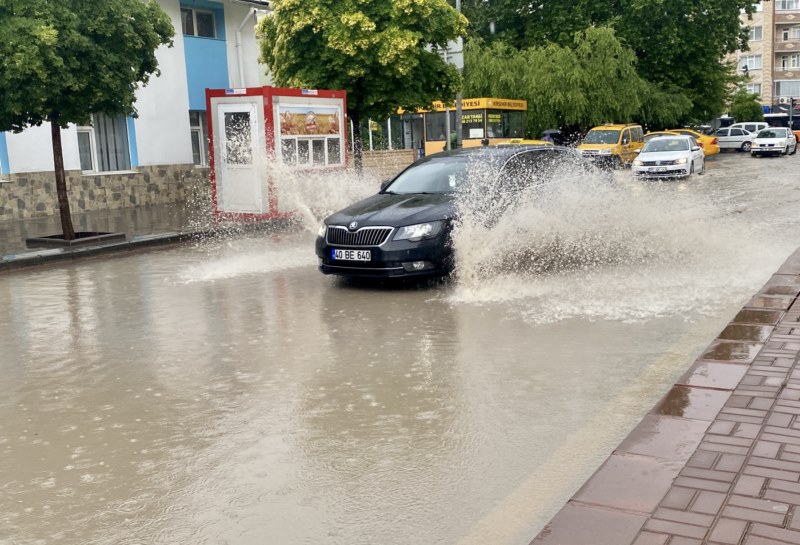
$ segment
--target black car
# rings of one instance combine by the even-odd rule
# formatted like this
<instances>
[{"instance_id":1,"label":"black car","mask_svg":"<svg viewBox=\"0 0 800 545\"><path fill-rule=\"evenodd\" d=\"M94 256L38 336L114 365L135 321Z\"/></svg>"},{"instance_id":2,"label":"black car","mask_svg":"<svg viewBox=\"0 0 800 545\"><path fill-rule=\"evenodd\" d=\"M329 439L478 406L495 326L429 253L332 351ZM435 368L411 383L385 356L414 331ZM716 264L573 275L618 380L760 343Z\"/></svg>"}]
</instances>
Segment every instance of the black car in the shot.
<instances>
[{"instance_id":1,"label":"black car","mask_svg":"<svg viewBox=\"0 0 800 545\"><path fill-rule=\"evenodd\" d=\"M500 146L494 147L468 148L434 154L414 163L392 180L384 183L378 193L327 217L321 227L315 243L321 273L345 276L378 277L443 276L453 271L454 262L450 236L457 211L457 198L466 184L473 183L473 173L480 170L482 179L492 179L491 191L513 191L541 179L550 169L542 167L568 161L582 161L574 150L555 146Z\"/></svg>"}]
</instances>

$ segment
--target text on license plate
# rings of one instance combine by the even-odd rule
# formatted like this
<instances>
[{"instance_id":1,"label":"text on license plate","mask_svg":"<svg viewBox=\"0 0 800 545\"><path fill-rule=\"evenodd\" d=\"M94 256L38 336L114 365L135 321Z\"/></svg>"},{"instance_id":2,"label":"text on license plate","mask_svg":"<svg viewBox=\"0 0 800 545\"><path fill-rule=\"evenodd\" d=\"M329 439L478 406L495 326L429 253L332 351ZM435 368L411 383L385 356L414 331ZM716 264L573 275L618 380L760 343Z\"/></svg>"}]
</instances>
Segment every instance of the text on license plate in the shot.
<instances>
[{"instance_id":1,"label":"text on license plate","mask_svg":"<svg viewBox=\"0 0 800 545\"><path fill-rule=\"evenodd\" d=\"M667 168L665 167L651 167L650 171L653 172L663 172L667 171Z\"/></svg>"},{"instance_id":2,"label":"text on license plate","mask_svg":"<svg viewBox=\"0 0 800 545\"><path fill-rule=\"evenodd\" d=\"M332 259L335 260L364 261L371 261L371 251L367 250L357 250L335 249L331 250Z\"/></svg>"}]
</instances>

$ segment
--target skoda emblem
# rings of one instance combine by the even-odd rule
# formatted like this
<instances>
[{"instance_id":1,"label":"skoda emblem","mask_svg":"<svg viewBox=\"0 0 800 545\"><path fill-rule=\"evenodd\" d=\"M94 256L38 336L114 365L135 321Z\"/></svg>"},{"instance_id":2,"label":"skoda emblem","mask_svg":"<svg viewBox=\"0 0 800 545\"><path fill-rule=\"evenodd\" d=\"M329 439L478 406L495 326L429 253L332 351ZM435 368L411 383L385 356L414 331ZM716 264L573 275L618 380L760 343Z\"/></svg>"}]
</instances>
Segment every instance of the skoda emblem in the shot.
<instances>
[{"instance_id":1,"label":"skoda emblem","mask_svg":"<svg viewBox=\"0 0 800 545\"><path fill-rule=\"evenodd\" d=\"M349 225L349 230L354 231L356 230L358 226L358 222L356 221L352 221Z\"/></svg>"},{"instance_id":2,"label":"skoda emblem","mask_svg":"<svg viewBox=\"0 0 800 545\"><path fill-rule=\"evenodd\" d=\"M661 161L656 161L656 165L661 165Z\"/></svg>"}]
</instances>

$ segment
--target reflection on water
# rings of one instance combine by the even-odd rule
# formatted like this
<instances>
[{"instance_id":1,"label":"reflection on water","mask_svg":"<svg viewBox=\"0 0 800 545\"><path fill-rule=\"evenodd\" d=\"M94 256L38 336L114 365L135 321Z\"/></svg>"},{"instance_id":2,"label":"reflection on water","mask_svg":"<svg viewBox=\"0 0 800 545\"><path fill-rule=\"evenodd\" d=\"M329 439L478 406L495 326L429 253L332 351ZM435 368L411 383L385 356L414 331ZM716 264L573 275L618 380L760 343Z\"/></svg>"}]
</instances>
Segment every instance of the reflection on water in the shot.
<instances>
[{"instance_id":1,"label":"reflection on water","mask_svg":"<svg viewBox=\"0 0 800 545\"><path fill-rule=\"evenodd\" d=\"M325 278L316 271L309 230L253 235L0 276L0 538L1 544L280 543L374 544L393 543L496 544L527 543L656 402L776 267L775 259L799 233L792 180L778 178L769 182L782 191L768 192L730 174L722 163L685 189L687 213L665 205L658 218L650 196L618 176L614 213L605 219L597 209L570 210L570 222L545 217L549 229L573 227L597 245L610 236L616 245L626 239L607 231L626 209L635 215L619 221L623 232L639 220L651 231L629 242L636 250L651 244L673 256L669 260L606 264L533 276L508 269L473 285L467 280L393 289ZM693 399L676 392L664 402L664 412L705 415L719 408L717 397ZM715 348L720 356L750 358L752 345L725 341ZM537 241L544 231L529 222L516 240ZM494 247L498 235L490 229L468 244ZM762 340L764 329L744 325L734 333ZM779 227L781 241L761 238L772 222ZM755 226L753 234L735 246L746 225ZM741 316L751 325L769 316ZM674 256L682 246L688 250L684 261Z\"/></svg>"}]
</instances>

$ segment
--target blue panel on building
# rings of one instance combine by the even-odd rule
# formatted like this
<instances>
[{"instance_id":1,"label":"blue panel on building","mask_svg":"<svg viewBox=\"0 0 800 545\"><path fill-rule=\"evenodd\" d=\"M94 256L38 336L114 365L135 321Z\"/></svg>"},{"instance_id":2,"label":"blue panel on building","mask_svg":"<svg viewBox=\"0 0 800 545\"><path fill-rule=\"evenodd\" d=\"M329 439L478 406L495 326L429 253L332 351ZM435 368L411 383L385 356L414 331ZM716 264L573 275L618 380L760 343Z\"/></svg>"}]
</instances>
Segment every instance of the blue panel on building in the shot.
<instances>
[{"instance_id":1,"label":"blue panel on building","mask_svg":"<svg viewBox=\"0 0 800 545\"><path fill-rule=\"evenodd\" d=\"M206 110L205 93L205 88L227 88L229 84L228 76L227 50L225 29L224 6L219 2L208 0L181 0L180 7L214 12L216 38L183 35L184 42L190 110Z\"/></svg>"},{"instance_id":2,"label":"blue panel on building","mask_svg":"<svg viewBox=\"0 0 800 545\"><path fill-rule=\"evenodd\" d=\"M8 150L6 136L6 132L0 132L0 174L10 174L9 159Z\"/></svg>"},{"instance_id":3,"label":"blue panel on building","mask_svg":"<svg viewBox=\"0 0 800 545\"><path fill-rule=\"evenodd\" d=\"M226 42L221 40L185 36L184 41L190 110L206 110L205 88L228 88L228 72Z\"/></svg>"}]
</instances>

